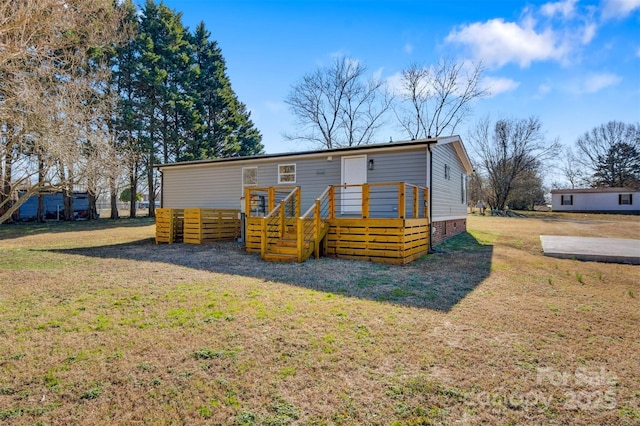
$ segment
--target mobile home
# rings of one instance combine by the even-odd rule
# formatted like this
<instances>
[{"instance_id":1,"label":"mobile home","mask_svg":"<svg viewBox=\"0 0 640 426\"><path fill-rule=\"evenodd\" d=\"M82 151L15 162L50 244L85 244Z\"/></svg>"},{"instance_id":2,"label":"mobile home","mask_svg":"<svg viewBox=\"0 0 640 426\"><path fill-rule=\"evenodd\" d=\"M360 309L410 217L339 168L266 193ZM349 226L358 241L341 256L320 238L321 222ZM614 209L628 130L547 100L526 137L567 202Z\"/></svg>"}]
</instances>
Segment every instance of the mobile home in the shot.
<instances>
[{"instance_id":1,"label":"mobile home","mask_svg":"<svg viewBox=\"0 0 640 426\"><path fill-rule=\"evenodd\" d=\"M320 251L331 256L405 263L427 252L430 247L466 230L467 177L473 170L461 139L457 136L445 137L323 150L165 164L158 166L162 176L161 207L176 209L201 208L236 209L241 210L245 243L248 251L260 252L270 260L287 260L287 251L267 235L281 223L276 240L285 238L286 233L297 234L298 259ZM297 229L293 219L300 219L307 223L306 230ZM315 239L304 236L314 227ZM269 256L270 248L276 251Z\"/></svg>"}]
</instances>

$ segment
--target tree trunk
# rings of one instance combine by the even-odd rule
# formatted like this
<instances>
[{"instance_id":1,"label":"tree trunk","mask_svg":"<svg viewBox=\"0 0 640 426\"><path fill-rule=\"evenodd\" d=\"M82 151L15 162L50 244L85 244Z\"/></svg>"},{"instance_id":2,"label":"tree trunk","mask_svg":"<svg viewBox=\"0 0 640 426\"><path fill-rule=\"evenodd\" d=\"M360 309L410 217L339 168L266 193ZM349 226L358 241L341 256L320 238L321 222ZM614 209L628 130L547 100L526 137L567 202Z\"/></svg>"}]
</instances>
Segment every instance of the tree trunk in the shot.
<instances>
[{"instance_id":1,"label":"tree trunk","mask_svg":"<svg viewBox=\"0 0 640 426\"><path fill-rule=\"evenodd\" d=\"M11 202L12 190L12 167L14 158L13 157L13 143L11 140L12 126L7 123L6 128L4 147L3 152L0 153L0 168L2 165L2 159L4 164L2 168L2 173L0 191L0 216L11 208L12 200Z\"/></svg>"},{"instance_id":2,"label":"tree trunk","mask_svg":"<svg viewBox=\"0 0 640 426\"><path fill-rule=\"evenodd\" d=\"M44 195L40 193L38 196L38 198L37 221L41 223L45 221L44 204ZM44 175L44 161L41 153L38 156L38 181L39 185L43 185L45 176Z\"/></svg>"},{"instance_id":3,"label":"tree trunk","mask_svg":"<svg viewBox=\"0 0 640 426\"><path fill-rule=\"evenodd\" d=\"M12 195L12 187L11 183L12 167L13 157L8 153L6 153L2 179L2 189L0 192L0 210L0 215L8 211L11 206L12 202L10 199Z\"/></svg>"},{"instance_id":4,"label":"tree trunk","mask_svg":"<svg viewBox=\"0 0 640 426\"><path fill-rule=\"evenodd\" d=\"M44 200L44 194L38 194L38 200L37 217L37 221L41 223L45 222L45 216L44 207L45 209Z\"/></svg>"},{"instance_id":5,"label":"tree trunk","mask_svg":"<svg viewBox=\"0 0 640 426\"><path fill-rule=\"evenodd\" d=\"M115 181L115 179L112 175L109 180L110 180L110 212L111 210L110 217L112 219L119 219L119 214L117 202L118 200L118 196Z\"/></svg>"},{"instance_id":6,"label":"tree trunk","mask_svg":"<svg viewBox=\"0 0 640 426\"><path fill-rule=\"evenodd\" d=\"M150 157L148 173L148 184L149 192L148 196L149 204L149 217L155 217L155 195L154 176L153 167L154 163L153 158L153 154L151 154Z\"/></svg>"},{"instance_id":7,"label":"tree trunk","mask_svg":"<svg viewBox=\"0 0 640 426\"><path fill-rule=\"evenodd\" d=\"M135 218L136 216L137 189L137 165L134 164L130 172L130 218Z\"/></svg>"},{"instance_id":8,"label":"tree trunk","mask_svg":"<svg viewBox=\"0 0 640 426\"><path fill-rule=\"evenodd\" d=\"M96 202L97 196L96 198L95 191L93 190L89 190L88 193L88 203L89 201L88 210L88 220L97 220L98 216Z\"/></svg>"}]
</instances>

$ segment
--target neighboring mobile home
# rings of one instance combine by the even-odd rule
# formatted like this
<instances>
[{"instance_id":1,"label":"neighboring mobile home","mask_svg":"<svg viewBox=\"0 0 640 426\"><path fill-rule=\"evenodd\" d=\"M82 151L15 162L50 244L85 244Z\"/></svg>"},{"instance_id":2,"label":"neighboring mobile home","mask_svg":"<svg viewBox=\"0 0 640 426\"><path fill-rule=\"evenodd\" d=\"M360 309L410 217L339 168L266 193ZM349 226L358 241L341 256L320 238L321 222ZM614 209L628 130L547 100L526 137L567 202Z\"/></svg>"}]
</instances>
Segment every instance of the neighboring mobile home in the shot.
<instances>
[{"instance_id":1,"label":"neighboring mobile home","mask_svg":"<svg viewBox=\"0 0 640 426\"><path fill-rule=\"evenodd\" d=\"M552 211L580 212L618 213L635 214L640 214L640 190L629 188L615 188L562 189L551 190L552 198Z\"/></svg>"},{"instance_id":2,"label":"neighboring mobile home","mask_svg":"<svg viewBox=\"0 0 640 426\"><path fill-rule=\"evenodd\" d=\"M242 211L247 250L264 254L272 248L282 256L271 255L272 260L286 260L286 251L264 234L277 225L276 215L284 225L279 230L280 240L288 230L294 238L297 231L299 250L317 253L321 250L327 254L342 257L405 263L427 252L429 247L466 230L467 193L467 175L472 172L472 166L459 136L436 138L315 151L185 162L157 166L162 175L161 201L162 207L176 209L200 208L237 209ZM292 229L291 220L303 216L308 224L304 231ZM305 236L314 225L317 241L307 240Z\"/></svg>"},{"instance_id":3,"label":"neighboring mobile home","mask_svg":"<svg viewBox=\"0 0 640 426\"><path fill-rule=\"evenodd\" d=\"M62 191L61 192L47 193L43 194L43 213L44 219L51 220L59 220L63 218L64 204ZM37 219L39 196L35 194L25 201L18 210L18 219L22 221L33 221ZM73 201L74 219L87 219L89 211L89 194L86 192L73 192Z\"/></svg>"}]
</instances>

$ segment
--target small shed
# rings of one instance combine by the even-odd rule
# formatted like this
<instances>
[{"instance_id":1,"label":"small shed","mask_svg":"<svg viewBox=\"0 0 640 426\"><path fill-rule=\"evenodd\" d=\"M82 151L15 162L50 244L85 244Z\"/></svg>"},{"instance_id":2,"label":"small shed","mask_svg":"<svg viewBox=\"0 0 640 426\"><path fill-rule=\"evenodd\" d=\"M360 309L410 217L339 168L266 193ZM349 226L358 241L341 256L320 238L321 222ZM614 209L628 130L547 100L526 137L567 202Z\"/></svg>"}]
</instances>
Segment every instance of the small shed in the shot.
<instances>
[{"instance_id":1,"label":"small shed","mask_svg":"<svg viewBox=\"0 0 640 426\"><path fill-rule=\"evenodd\" d=\"M265 252L274 249L272 260L284 260L296 254L298 260L319 252L334 256L405 263L427 252L429 247L466 230L467 177L473 170L460 136L450 136L325 150L185 162L157 166L161 173L161 205L165 208L183 209L196 208L241 209L244 240L248 251ZM287 245L296 245L297 254L287 249ZM285 242L287 235L297 241Z\"/></svg>"},{"instance_id":2,"label":"small shed","mask_svg":"<svg viewBox=\"0 0 640 426\"><path fill-rule=\"evenodd\" d=\"M607 188L556 189L551 191L552 197L552 211L578 212L616 213L633 214L640 214L640 190L632 188L612 187Z\"/></svg>"}]
</instances>

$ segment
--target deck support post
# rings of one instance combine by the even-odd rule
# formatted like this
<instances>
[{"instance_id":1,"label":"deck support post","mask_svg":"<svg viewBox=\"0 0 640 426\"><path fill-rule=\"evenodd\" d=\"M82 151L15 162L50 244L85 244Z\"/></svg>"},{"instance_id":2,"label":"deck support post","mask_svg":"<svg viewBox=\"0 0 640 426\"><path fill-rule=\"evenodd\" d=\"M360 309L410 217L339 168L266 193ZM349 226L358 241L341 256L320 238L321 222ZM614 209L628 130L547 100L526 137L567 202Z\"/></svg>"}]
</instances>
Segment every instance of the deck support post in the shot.
<instances>
[{"instance_id":1,"label":"deck support post","mask_svg":"<svg viewBox=\"0 0 640 426\"><path fill-rule=\"evenodd\" d=\"M280 208L278 213L279 215L279 222L280 226L279 227L279 238L283 238L284 234L285 224L285 207L285 202L281 200L280 204Z\"/></svg>"},{"instance_id":2,"label":"deck support post","mask_svg":"<svg viewBox=\"0 0 640 426\"><path fill-rule=\"evenodd\" d=\"M318 198L315 201L315 209L314 213L315 227L314 225L315 230L314 241L315 241L314 246L314 255L317 260L320 256L320 252L319 247L320 243L319 238L321 230L320 231L321 221L321 202Z\"/></svg>"},{"instance_id":3,"label":"deck support post","mask_svg":"<svg viewBox=\"0 0 640 426\"><path fill-rule=\"evenodd\" d=\"M398 218L403 219L405 219L406 215L406 203L405 184L404 182L400 182L399 184L398 182Z\"/></svg>"},{"instance_id":4,"label":"deck support post","mask_svg":"<svg viewBox=\"0 0 640 426\"><path fill-rule=\"evenodd\" d=\"M370 212L370 185L368 184L362 184L362 218L364 219L369 218Z\"/></svg>"}]
</instances>

